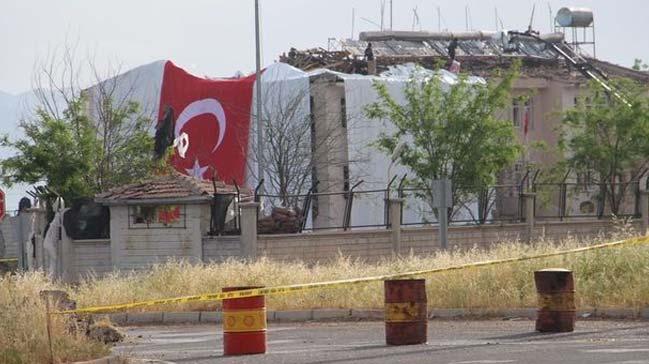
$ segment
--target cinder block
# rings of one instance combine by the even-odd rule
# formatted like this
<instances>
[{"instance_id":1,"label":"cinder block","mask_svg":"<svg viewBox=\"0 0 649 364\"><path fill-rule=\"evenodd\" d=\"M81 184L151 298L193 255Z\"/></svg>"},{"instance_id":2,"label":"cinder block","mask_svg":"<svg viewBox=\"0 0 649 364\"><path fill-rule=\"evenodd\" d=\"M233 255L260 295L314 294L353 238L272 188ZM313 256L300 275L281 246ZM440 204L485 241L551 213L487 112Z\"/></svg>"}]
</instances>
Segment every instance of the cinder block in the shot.
<instances>
[{"instance_id":1,"label":"cinder block","mask_svg":"<svg viewBox=\"0 0 649 364\"><path fill-rule=\"evenodd\" d=\"M384 320L384 311L382 310L360 310L352 309L351 312L351 317L355 319L370 320Z\"/></svg>"},{"instance_id":2,"label":"cinder block","mask_svg":"<svg viewBox=\"0 0 649 364\"><path fill-rule=\"evenodd\" d=\"M165 312L163 315L163 322L166 323L194 324L200 322L200 312Z\"/></svg>"},{"instance_id":3,"label":"cinder block","mask_svg":"<svg viewBox=\"0 0 649 364\"><path fill-rule=\"evenodd\" d=\"M127 324L140 324L163 323L163 312L145 312L143 313L129 313L127 316Z\"/></svg>"},{"instance_id":4,"label":"cinder block","mask_svg":"<svg viewBox=\"0 0 649 364\"><path fill-rule=\"evenodd\" d=\"M274 317L274 321L290 321L295 322L304 321L308 321L313 319L313 310L297 310L295 311L275 311Z\"/></svg>"},{"instance_id":5,"label":"cinder block","mask_svg":"<svg viewBox=\"0 0 649 364\"><path fill-rule=\"evenodd\" d=\"M222 312L218 312L214 311L215 312L200 312L199 319L200 322L205 323L221 323L222 321Z\"/></svg>"},{"instance_id":6,"label":"cinder block","mask_svg":"<svg viewBox=\"0 0 649 364\"><path fill-rule=\"evenodd\" d=\"M351 309L317 309L313 311L313 320L319 320L336 319L351 318Z\"/></svg>"}]
</instances>

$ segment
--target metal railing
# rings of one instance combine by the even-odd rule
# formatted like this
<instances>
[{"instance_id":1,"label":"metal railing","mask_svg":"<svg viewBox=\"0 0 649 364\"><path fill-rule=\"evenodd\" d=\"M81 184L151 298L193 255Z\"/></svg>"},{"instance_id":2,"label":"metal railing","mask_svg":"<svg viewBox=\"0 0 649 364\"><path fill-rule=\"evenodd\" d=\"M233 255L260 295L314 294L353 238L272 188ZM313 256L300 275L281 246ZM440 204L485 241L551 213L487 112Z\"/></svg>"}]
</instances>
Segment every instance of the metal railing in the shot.
<instances>
[{"instance_id":1,"label":"metal railing","mask_svg":"<svg viewBox=\"0 0 649 364\"><path fill-rule=\"evenodd\" d=\"M449 209L449 224L454 225L478 225L500 223L514 223L524 221L524 193L534 193L534 219L560 221L571 218L584 218L601 219L613 216L622 217L640 217L640 195L641 187L639 181L610 184L587 184L562 181L554 183L537 182L538 172L530 176L528 172L517 184L500 185L455 189L466 192L453 196L453 207ZM256 197L268 212L277 207L295 209L299 223L298 232L325 230L347 230L390 227L389 197L397 197L403 200L401 207L401 226L431 226L437 224L437 212L431 206L431 191L421 188L405 187L405 175L394 188L397 177L392 179L384 189L372 189L362 190L363 180L359 181L346 191L338 192L316 192L315 185L307 194L291 195L261 194ZM286 206L281 201L294 200L294 206Z\"/></svg>"}]
</instances>

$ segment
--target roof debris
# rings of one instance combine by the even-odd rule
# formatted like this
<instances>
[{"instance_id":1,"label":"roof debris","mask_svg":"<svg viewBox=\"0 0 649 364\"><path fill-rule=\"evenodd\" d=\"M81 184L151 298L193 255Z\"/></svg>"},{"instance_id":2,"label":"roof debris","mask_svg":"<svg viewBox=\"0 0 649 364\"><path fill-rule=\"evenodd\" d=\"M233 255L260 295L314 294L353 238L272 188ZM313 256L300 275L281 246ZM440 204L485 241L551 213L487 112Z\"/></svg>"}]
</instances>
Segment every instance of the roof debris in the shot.
<instances>
[{"instance_id":1,"label":"roof debris","mask_svg":"<svg viewBox=\"0 0 649 364\"><path fill-rule=\"evenodd\" d=\"M323 68L345 73L367 74L367 63L363 58L368 43L372 43L372 48L377 64L377 73L385 72L391 66L412 62L433 70L448 63L448 47L452 39L457 39L456 58L462 65L462 69L477 76L486 77L492 76L494 71L509 67L515 58L522 61L521 73L526 77L562 79L568 81L579 81L584 78L544 42L563 42L563 33L543 34L539 36L544 41L520 34L513 35L506 32L492 32L480 31L453 33L445 32L383 31L381 32L361 32L359 41L348 39L339 41L339 50L329 51L321 48L317 48L300 51L292 48L288 55L280 55L280 61L306 71ZM643 82L649 82L649 74L591 58L589 62L610 76L627 77Z\"/></svg>"}]
</instances>

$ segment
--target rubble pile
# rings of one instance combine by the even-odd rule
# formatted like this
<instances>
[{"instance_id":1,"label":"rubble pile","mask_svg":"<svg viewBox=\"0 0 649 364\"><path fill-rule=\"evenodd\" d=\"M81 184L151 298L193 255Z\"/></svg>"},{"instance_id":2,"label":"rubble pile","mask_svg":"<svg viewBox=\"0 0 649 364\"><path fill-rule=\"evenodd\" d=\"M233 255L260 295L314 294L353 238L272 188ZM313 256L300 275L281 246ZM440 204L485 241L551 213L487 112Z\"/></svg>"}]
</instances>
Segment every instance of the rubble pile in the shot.
<instances>
[{"instance_id":1,"label":"rubble pile","mask_svg":"<svg viewBox=\"0 0 649 364\"><path fill-rule=\"evenodd\" d=\"M287 54L280 55L280 62L286 63L302 70L307 71L323 68L340 72L347 73L367 74L367 62L357 57L353 57L348 51L328 51L322 48L315 48L304 50L297 50L293 47Z\"/></svg>"},{"instance_id":2,"label":"rubble pile","mask_svg":"<svg viewBox=\"0 0 649 364\"><path fill-rule=\"evenodd\" d=\"M273 207L270 216L265 216L258 220L258 232L261 234L271 234L294 233L299 232L303 217L301 209L297 207L293 208L279 207Z\"/></svg>"}]
</instances>

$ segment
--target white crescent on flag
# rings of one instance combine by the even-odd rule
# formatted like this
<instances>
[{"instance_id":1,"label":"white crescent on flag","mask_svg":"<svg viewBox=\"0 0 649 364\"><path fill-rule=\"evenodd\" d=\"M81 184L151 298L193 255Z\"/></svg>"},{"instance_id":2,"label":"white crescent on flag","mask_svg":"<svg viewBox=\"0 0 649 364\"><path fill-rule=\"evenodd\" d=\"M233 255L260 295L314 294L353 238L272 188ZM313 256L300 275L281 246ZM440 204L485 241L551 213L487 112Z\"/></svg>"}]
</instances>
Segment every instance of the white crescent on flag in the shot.
<instances>
[{"instance_id":1,"label":"white crescent on flag","mask_svg":"<svg viewBox=\"0 0 649 364\"><path fill-rule=\"evenodd\" d=\"M188 122L193 118L205 114L211 114L215 116L219 126L219 133L217 142L212 151L213 152L217 149L222 142L225 134L227 123L224 110L220 102L212 98L208 98L195 101L186 106L177 119L175 127L175 137L178 138L183 127Z\"/></svg>"}]
</instances>

